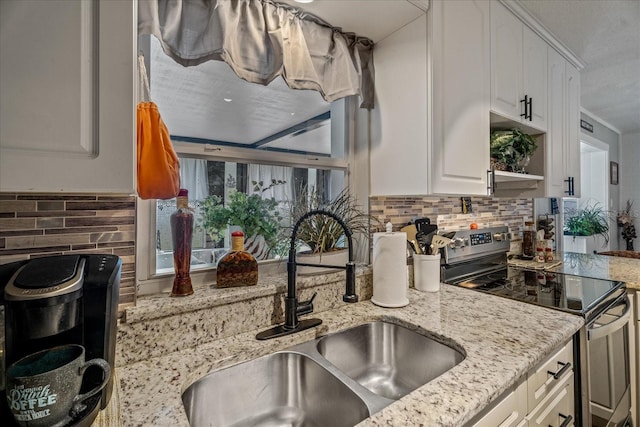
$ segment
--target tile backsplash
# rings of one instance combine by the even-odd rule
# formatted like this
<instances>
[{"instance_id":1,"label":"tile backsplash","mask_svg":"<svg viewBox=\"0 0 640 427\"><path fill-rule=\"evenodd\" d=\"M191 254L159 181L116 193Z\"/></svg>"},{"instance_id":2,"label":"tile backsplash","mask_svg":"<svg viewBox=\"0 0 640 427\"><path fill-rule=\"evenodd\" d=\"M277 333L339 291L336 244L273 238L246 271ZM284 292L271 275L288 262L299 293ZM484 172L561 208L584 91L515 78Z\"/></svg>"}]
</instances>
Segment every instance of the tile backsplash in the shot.
<instances>
[{"instance_id":1,"label":"tile backsplash","mask_svg":"<svg viewBox=\"0 0 640 427\"><path fill-rule=\"evenodd\" d=\"M102 253L118 255L122 260L123 264L120 288L120 310L135 304L135 234L136 196L122 195L69 194L53 193L42 194L20 193L0 193L0 264L43 256L76 253Z\"/></svg>"},{"instance_id":2,"label":"tile backsplash","mask_svg":"<svg viewBox=\"0 0 640 427\"><path fill-rule=\"evenodd\" d=\"M467 227L474 222L478 224L480 228L507 225L516 236L522 229L525 221L531 220L533 216L533 204L532 199L498 198L482 197L471 197L472 213L462 214L462 202L460 197L406 196L378 196L370 198L370 214L383 223L390 221L395 231L417 218L427 217L441 229L450 230L456 230Z\"/></svg>"},{"instance_id":3,"label":"tile backsplash","mask_svg":"<svg viewBox=\"0 0 640 427\"><path fill-rule=\"evenodd\" d=\"M136 197L127 195L0 193L0 264L41 256L74 253L107 253L117 255L124 261L120 291L120 310L135 305L135 235ZM531 199L471 197L473 213L461 214L462 205L460 197L379 196L370 198L370 213L384 223L390 220L396 230L418 217L428 217L442 228L450 230L465 228L473 221L481 227L507 224L513 233L521 232L523 221L532 219L533 207Z\"/></svg>"}]
</instances>

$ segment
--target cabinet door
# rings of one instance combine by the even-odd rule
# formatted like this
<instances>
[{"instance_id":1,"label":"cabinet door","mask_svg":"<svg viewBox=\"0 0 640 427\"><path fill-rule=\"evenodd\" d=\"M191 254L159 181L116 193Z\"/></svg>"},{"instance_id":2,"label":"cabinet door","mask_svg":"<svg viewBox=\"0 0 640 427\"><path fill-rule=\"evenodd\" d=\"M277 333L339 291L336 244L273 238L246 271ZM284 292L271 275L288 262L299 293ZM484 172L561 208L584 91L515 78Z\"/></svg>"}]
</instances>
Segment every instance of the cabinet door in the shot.
<instances>
[{"instance_id":1,"label":"cabinet door","mask_svg":"<svg viewBox=\"0 0 640 427\"><path fill-rule=\"evenodd\" d=\"M574 397L574 374L572 373L565 378L560 386L553 391L541 404L532 411L528 417L529 421L528 425L531 427L537 426L544 427L557 427L566 422L568 426L573 426L575 418Z\"/></svg>"},{"instance_id":2,"label":"cabinet door","mask_svg":"<svg viewBox=\"0 0 640 427\"><path fill-rule=\"evenodd\" d=\"M565 159L565 167L566 175L573 178L574 188L574 193L571 197L580 197L580 148L579 131L580 109L580 75L577 69L567 62L566 64L565 87L566 98L565 113L566 132Z\"/></svg>"},{"instance_id":3,"label":"cabinet door","mask_svg":"<svg viewBox=\"0 0 640 427\"><path fill-rule=\"evenodd\" d=\"M527 411L526 397L527 393L526 381L524 381L517 386L514 386L514 389L507 392L502 396L500 401L492 406L487 412L480 415L480 419L471 422L469 425L473 427L523 427L527 425L526 415Z\"/></svg>"},{"instance_id":4,"label":"cabinet door","mask_svg":"<svg viewBox=\"0 0 640 427\"><path fill-rule=\"evenodd\" d=\"M442 194L462 194L487 195L487 172L489 160L490 54L490 3L482 0L470 1L433 1L429 14L431 80L429 86L432 102L432 119L429 131L430 140L431 192Z\"/></svg>"},{"instance_id":5,"label":"cabinet door","mask_svg":"<svg viewBox=\"0 0 640 427\"><path fill-rule=\"evenodd\" d=\"M565 191L568 187L564 181L566 177L565 152L565 96L565 84L566 78L565 66L566 60L552 48L548 46L548 131L546 135L546 160L545 177L547 197L566 197Z\"/></svg>"},{"instance_id":6,"label":"cabinet door","mask_svg":"<svg viewBox=\"0 0 640 427\"><path fill-rule=\"evenodd\" d=\"M389 195L426 194L428 190L428 174L430 169L428 165L427 128L427 19L425 14L419 18L377 43L374 56L376 75L376 108L371 111L371 140L369 148L371 195Z\"/></svg>"},{"instance_id":7,"label":"cabinet door","mask_svg":"<svg viewBox=\"0 0 640 427\"><path fill-rule=\"evenodd\" d=\"M523 25L523 93L529 96L531 120L526 120L526 124L542 130L547 130L547 74L548 70L547 63L547 43L529 28Z\"/></svg>"},{"instance_id":8,"label":"cabinet door","mask_svg":"<svg viewBox=\"0 0 640 427\"><path fill-rule=\"evenodd\" d=\"M498 1L491 1L491 108L494 112L514 120L520 121L524 108L520 101L523 97L522 67L523 63L523 23Z\"/></svg>"},{"instance_id":9,"label":"cabinet door","mask_svg":"<svg viewBox=\"0 0 640 427\"><path fill-rule=\"evenodd\" d=\"M565 378L573 372L573 342L569 341L566 345L540 363L537 368L529 372L528 377L528 408L531 410L539 404L561 383L565 380ZM558 378L554 378L557 374Z\"/></svg>"},{"instance_id":10,"label":"cabinet door","mask_svg":"<svg viewBox=\"0 0 640 427\"><path fill-rule=\"evenodd\" d=\"M129 192L134 190L135 106L134 102L135 62L135 2L81 1L24 1L2 0L0 4L0 25L2 29L0 40L0 132L0 191Z\"/></svg>"}]
</instances>

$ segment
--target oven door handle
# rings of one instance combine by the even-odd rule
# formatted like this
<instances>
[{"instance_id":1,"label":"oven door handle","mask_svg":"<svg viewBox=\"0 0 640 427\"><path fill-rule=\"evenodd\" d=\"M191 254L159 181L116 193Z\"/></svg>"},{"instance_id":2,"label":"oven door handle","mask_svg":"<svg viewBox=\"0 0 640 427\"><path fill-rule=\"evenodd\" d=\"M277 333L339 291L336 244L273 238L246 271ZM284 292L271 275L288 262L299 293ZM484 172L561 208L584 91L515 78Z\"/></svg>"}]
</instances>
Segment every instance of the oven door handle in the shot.
<instances>
[{"instance_id":1,"label":"oven door handle","mask_svg":"<svg viewBox=\"0 0 640 427\"><path fill-rule=\"evenodd\" d=\"M631 313L631 308L629 300L626 294L623 302L626 307L624 311L619 318L603 326L595 328L588 327L588 340L595 340L611 334L621 328L628 324Z\"/></svg>"}]
</instances>

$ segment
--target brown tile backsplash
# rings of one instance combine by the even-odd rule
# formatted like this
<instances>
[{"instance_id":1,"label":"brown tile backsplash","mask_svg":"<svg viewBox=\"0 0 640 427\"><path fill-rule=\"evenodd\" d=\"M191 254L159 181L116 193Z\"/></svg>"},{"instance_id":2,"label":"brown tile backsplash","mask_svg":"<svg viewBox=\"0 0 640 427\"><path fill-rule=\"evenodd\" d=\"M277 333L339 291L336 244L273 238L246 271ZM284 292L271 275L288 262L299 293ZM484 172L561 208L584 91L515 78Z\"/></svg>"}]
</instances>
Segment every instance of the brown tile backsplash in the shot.
<instances>
[{"instance_id":1,"label":"brown tile backsplash","mask_svg":"<svg viewBox=\"0 0 640 427\"><path fill-rule=\"evenodd\" d=\"M123 264L120 288L120 310L135 304L135 226L136 196L120 195L65 194L30 194L0 193L0 264L25 259L53 255L75 253L104 253L118 255L122 260Z\"/></svg>"},{"instance_id":2,"label":"brown tile backsplash","mask_svg":"<svg viewBox=\"0 0 640 427\"><path fill-rule=\"evenodd\" d=\"M533 213L533 204L531 199L496 198L484 197L471 197L472 213L462 214L462 203L460 197L389 197L379 196L370 198L370 213L383 223L390 221L396 231L416 218L423 217L428 217L441 228L452 230L467 228L473 221L481 227L487 227L505 225L509 226L511 232L516 234L521 231L525 220L531 220Z\"/></svg>"}]
</instances>

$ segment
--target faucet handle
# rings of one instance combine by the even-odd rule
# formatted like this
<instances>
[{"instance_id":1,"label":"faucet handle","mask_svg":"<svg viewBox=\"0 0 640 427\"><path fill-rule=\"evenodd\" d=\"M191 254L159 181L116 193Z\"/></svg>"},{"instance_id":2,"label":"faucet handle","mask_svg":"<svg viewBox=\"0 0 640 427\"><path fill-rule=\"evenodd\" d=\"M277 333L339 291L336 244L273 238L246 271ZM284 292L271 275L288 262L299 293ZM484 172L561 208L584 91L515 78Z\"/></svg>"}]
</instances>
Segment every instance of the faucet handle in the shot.
<instances>
[{"instance_id":1,"label":"faucet handle","mask_svg":"<svg viewBox=\"0 0 640 427\"><path fill-rule=\"evenodd\" d=\"M302 315L312 313L314 308L313 307L313 302L317 295L317 292L314 292L310 300L298 303L296 310L297 315Z\"/></svg>"}]
</instances>

